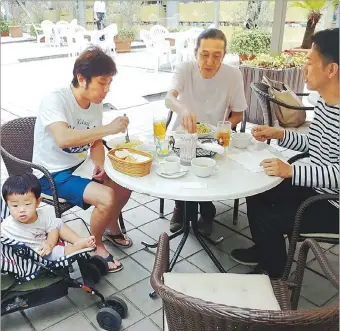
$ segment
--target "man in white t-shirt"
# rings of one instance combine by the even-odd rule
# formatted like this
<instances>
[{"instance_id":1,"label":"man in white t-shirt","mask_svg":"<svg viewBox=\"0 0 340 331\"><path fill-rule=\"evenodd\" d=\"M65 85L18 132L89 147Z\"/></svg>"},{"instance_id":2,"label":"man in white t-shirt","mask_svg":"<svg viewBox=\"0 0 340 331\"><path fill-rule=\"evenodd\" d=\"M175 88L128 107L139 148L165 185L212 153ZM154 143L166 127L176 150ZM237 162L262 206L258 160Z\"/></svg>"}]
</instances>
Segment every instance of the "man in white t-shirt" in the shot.
<instances>
[{"instance_id":1,"label":"man in white t-shirt","mask_svg":"<svg viewBox=\"0 0 340 331\"><path fill-rule=\"evenodd\" d=\"M130 247L132 243L130 239L122 235L117 221L121 210L127 202L131 192L111 181L106 174L103 167L105 155L102 137L126 131L129 121L127 117L118 117L106 125L102 125L103 109L102 102L109 90L112 79L117 72L115 62L99 48L93 47L88 49L79 56L74 64L72 85L56 90L44 97L40 106L36 122L34 136L33 162L46 168L52 175L56 184L58 195L69 202L82 208L86 209L92 205L95 207L91 216L91 233L95 236L97 249L95 253L106 259L111 273L122 269L122 264L113 259L102 243L102 236L105 229L111 230L106 235L113 244L120 247ZM73 175L73 173L85 160L89 151L91 159L95 165L92 180ZM35 169L34 174L38 177L42 187L42 194L53 195L48 180L40 171Z\"/></svg>"},{"instance_id":2,"label":"man in white t-shirt","mask_svg":"<svg viewBox=\"0 0 340 331\"><path fill-rule=\"evenodd\" d=\"M97 26L98 30L102 30L102 29L104 26L102 21L103 21L106 11L106 6L105 1L101 1L103 0L99 1L96 1L95 0L93 10L94 8L94 18L97 24Z\"/></svg>"},{"instance_id":3,"label":"man in white t-shirt","mask_svg":"<svg viewBox=\"0 0 340 331\"><path fill-rule=\"evenodd\" d=\"M168 108L177 113L177 118L174 127L181 125L190 133L196 132L196 122L208 123L216 126L218 121L222 121L227 109L227 118L232 124L233 129L243 119L243 111L248 107L245 99L243 78L241 73L238 68L223 64L223 59L226 53L227 41L223 31L216 29L207 29L198 36L195 52L196 60L184 63L177 68L169 91L166 96L165 103ZM216 212L214 205L210 202L200 203L201 217L199 224L201 228L207 234L211 233L212 225L212 221ZM183 203L176 201L176 205L170 227L171 232L175 232L181 228L183 216Z\"/></svg>"}]
</instances>

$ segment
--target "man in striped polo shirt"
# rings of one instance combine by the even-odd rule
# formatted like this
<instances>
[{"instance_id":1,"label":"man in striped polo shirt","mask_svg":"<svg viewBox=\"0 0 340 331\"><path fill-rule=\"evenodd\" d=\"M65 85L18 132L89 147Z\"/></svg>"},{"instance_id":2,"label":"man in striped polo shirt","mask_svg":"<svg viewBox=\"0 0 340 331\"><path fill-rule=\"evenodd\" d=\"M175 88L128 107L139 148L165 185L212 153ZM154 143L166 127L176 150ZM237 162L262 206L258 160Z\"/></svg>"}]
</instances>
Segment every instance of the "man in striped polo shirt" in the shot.
<instances>
[{"instance_id":1,"label":"man in striped polo shirt","mask_svg":"<svg viewBox=\"0 0 340 331\"><path fill-rule=\"evenodd\" d=\"M339 28L317 32L312 38L313 44L307 56L307 62L304 67L305 80L308 90L317 91L321 96L315 108L315 115L307 135L301 134L287 130L265 126L258 126L251 132L257 141L265 141L269 139L277 139L280 146L301 152L309 152L310 163L290 165L278 159L268 159L261 162L266 175L286 178L283 182L276 187L266 192L246 198L249 223L253 241L255 245L247 249L234 249L230 254L231 258L244 265L256 266L253 273L266 273L272 278L281 278L286 260L286 248L284 235L292 231L295 214L300 204L308 198L320 194L328 193L339 194L339 162L340 158L339 145ZM339 202L323 200L313 204L305 211L300 231L304 233L339 233Z\"/></svg>"}]
</instances>

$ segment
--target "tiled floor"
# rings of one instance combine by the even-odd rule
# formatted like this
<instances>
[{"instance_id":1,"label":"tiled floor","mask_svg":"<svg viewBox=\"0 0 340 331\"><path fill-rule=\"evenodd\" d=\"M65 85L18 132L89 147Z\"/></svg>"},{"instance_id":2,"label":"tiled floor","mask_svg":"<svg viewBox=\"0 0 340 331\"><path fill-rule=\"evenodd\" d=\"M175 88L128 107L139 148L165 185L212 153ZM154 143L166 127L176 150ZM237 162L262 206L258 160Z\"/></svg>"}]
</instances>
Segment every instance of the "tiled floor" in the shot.
<instances>
[{"instance_id":1,"label":"tiled floor","mask_svg":"<svg viewBox=\"0 0 340 331\"><path fill-rule=\"evenodd\" d=\"M154 261L155 249L145 250L141 244L142 240L152 242L158 239L160 233L169 231L169 222L174 205L173 201L165 201L165 219L159 219L159 199L134 193L124 209L123 215L129 235L135 243L130 249L122 250L107 243L107 249L125 265L121 272L103 277L97 287L106 297L118 295L128 303L129 315L123 322L122 329L131 331L146 330L154 331L162 328L162 304L159 298L152 300L147 294L152 290L149 281ZM12 82L6 84L7 88L1 90L1 95L6 96L1 111L1 124L19 116L36 115L42 91L58 86L65 78L62 73L57 72L70 65L65 58L57 60L47 60L33 63L11 64L2 64L2 81ZM49 304L27 310L24 314L16 313L1 317L1 326L5 331L42 330L100 330L96 320L96 298L84 293L78 289L70 289L68 296ZM222 224L215 223L212 238L226 237L222 243L212 249L223 266L230 272L239 273L249 272L249 268L237 264L229 258L228 252L235 247L246 247L252 244L247 220L245 199L242 199L239 211L239 222L236 226L232 225L233 201L223 201L216 203L218 213L216 220ZM322 272L310 253L308 267L311 269L306 271L300 304L300 308L309 308L331 304L338 301L338 292L325 279L314 271ZM187 242L175 267L173 272L217 272L216 268L193 236L189 235ZM153 109L162 107L163 101L127 109L131 124L131 133L141 133L148 131ZM91 209L83 211L76 207L63 217L66 222L80 216L89 223ZM337 271L339 267L338 254L338 246L323 245L327 256ZM138 84L142 85L145 73L138 69L122 66L120 83L128 76L135 74L140 75ZM157 75L157 80L151 82L151 91L158 91L159 80L164 88L172 80L168 73ZM86 235L86 230L80 220L68 223L81 235ZM1 183L5 180L7 173L2 162L1 167ZM27 80L19 80L15 78L20 72L20 77L29 77L34 80L27 85ZM171 242L172 254L180 241L180 237ZM287 158L293 156L290 151L283 150L273 143ZM55 77L55 81L43 79L46 71ZM106 122L112 116L108 112L105 116ZM138 94L148 93L144 83L144 90ZM16 92L20 91L20 99ZM14 83L17 88L12 90ZM129 86L123 87L129 91ZM74 273L79 276L77 269Z\"/></svg>"}]
</instances>

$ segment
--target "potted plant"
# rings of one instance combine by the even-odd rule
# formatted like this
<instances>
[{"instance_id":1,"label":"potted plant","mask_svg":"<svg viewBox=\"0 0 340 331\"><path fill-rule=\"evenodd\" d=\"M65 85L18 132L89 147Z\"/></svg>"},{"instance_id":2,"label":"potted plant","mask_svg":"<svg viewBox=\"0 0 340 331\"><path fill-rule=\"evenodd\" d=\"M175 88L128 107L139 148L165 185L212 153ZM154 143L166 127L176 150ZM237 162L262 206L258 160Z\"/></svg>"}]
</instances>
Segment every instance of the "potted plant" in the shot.
<instances>
[{"instance_id":1,"label":"potted plant","mask_svg":"<svg viewBox=\"0 0 340 331\"><path fill-rule=\"evenodd\" d=\"M245 60L252 59L258 54L266 52L269 52L269 50L271 39L270 33L266 31L258 29L250 29L245 30L239 30L234 32L230 45L230 49L232 53L239 55L241 64Z\"/></svg>"},{"instance_id":2,"label":"potted plant","mask_svg":"<svg viewBox=\"0 0 340 331\"><path fill-rule=\"evenodd\" d=\"M310 49L312 45L311 38L315 31L316 26L320 20L322 16L322 12L327 6L331 5L335 8L340 4L340 0L332 0L329 4L329 1L323 0L314 1L308 0L302 0L298 1L294 1L291 5L291 7L295 7L302 8L308 11L306 30L305 31L301 47L298 47L295 51L299 50Z\"/></svg>"},{"instance_id":3,"label":"potted plant","mask_svg":"<svg viewBox=\"0 0 340 331\"><path fill-rule=\"evenodd\" d=\"M16 38L23 37L23 34L21 26L17 24L18 23L14 20L9 26L9 33L12 38Z\"/></svg>"},{"instance_id":4,"label":"potted plant","mask_svg":"<svg viewBox=\"0 0 340 331\"><path fill-rule=\"evenodd\" d=\"M0 20L0 27L1 35L2 37L9 36L9 32L8 23L6 21L2 20Z\"/></svg>"},{"instance_id":5,"label":"potted plant","mask_svg":"<svg viewBox=\"0 0 340 331\"><path fill-rule=\"evenodd\" d=\"M119 29L118 33L115 37L115 41L116 49L117 53L131 52L131 44L134 39L135 39L136 35L136 30L132 28L122 28L120 29Z\"/></svg>"},{"instance_id":6,"label":"potted plant","mask_svg":"<svg viewBox=\"0 0 340 331\"><path fill-rule=\"evenodd\" d=\"M276 81L283 82L292 89L295 93L302 93L304 89L304 76L301 69L306 60L306 54L302 53L285 52L277 56L272 56L268 54L257 54L256 57L251 60L246 60L238 67L243 75L245 96L248 106L245 112L244 120L256 124L264 124L263 112L255 94L251 91L250 84L252 82L261 82L264 75L270 79Z\"/></svg>"}]
</instances>

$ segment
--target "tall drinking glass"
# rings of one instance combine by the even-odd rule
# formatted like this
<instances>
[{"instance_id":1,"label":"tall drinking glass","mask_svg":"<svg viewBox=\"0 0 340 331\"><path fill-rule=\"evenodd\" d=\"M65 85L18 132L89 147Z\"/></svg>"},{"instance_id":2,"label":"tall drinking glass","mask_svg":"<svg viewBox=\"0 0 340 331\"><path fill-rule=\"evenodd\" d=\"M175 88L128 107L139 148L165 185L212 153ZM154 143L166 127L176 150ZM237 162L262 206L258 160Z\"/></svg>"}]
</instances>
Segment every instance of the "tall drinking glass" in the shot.
<instances>
[{"instance_id":1,"label":"tall drinking glass","mask_svg":"<svg viewBox=\"0 0 340 331\"><path fill-rule=\"evenodd\" d=\"M231 130L231 122L227 121L219 121L217 124L217 140L219 144L225 148L228 148L230 144Z\"/></svg>"},{"instance_id":2,"label":"tall drinking glass","mask_svg":"<svg viewBox=\"0 0 340 331\"><path fill-rule=\"evenodd\" d=\"M166 132L166 118L162 112L158 113L159 112L154 112L153 121L154 141L156 145L157 141L163 142L165 140Z\"/></svg>"}]
</instances>

